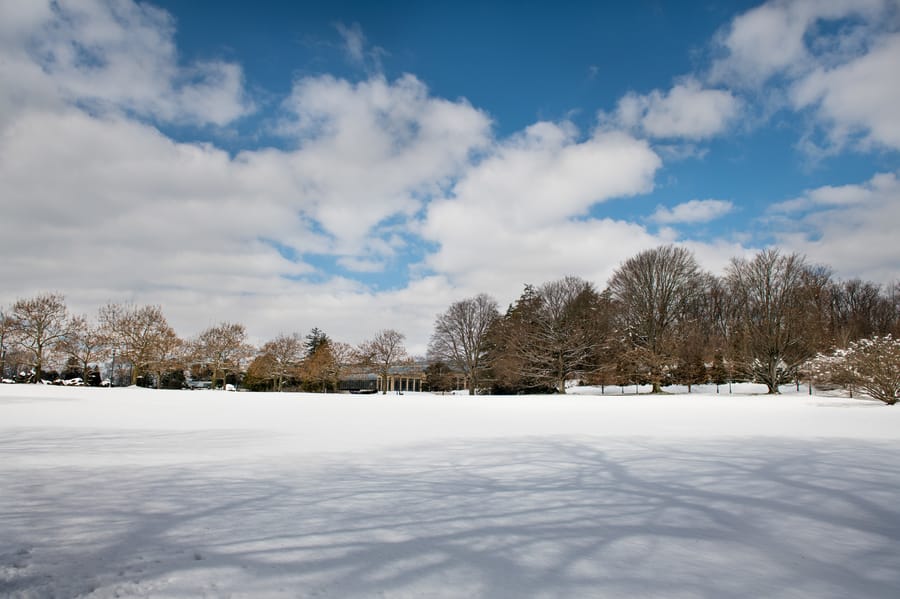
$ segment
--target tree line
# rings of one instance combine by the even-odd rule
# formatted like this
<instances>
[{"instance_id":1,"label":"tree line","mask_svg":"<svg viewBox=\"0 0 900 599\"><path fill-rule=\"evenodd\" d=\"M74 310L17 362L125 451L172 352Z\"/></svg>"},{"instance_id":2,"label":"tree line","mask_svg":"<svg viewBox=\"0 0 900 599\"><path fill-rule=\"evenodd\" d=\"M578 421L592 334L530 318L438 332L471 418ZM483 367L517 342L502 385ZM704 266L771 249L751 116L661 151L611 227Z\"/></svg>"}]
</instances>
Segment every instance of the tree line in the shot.
<instances>
[{"instance_id":1,"label":"tree line","mask_svg":"<svg viewBox=\"0 0 900 599\"><path fill-rule=\"evenodd\" d=\"M59 382L76 381L80 384L103 385L137 385L159 388L184 388L191 381L206 381L214 388L238 383L255 390L276 390L335 391L342 376L360 369L374 369L385 375L395 365L407 358L403 343L403 335L392 330L381 331L372 338L356 347L332 339L315 327L305 338L297 333L280 335L257 348L248 343L245 325L238 323L224 322L206 329L191 339L182 339L168 323L161 307L156 305L109 304L100 308L96 320L71 315L61 293L43 293L31 298L21 299L0 312L0 374L5 382ZM106 370L106 379L102 379L101 366Z\"/></svg>"},{"instance_id":2,"label":"tree line","mask_svg":"<svg viewBox=\"0 0 900 599\"><path fill-rule=\"evenodd\" d=\"M437 319L428 353L433 361L442 360L465 372L471 382L470 389L488 388L501 393L564 391L573 379L596 385L650 385L655 393L670 384L724 383L734 381L751 381L765 384L770 393L777 393L781 385L803 381L823 386L856 385L886 403L894 403L900 391L900 303L900 283L885 287L858 279L837 281L828 267L811 264L802 256L768 248L749 258L733 258L721 277L703 270L690 250L669 244L639 253L619 266L602 290L578 277L567 277L538 286L526 285L522 295L501 314L494 300L483 294L454 304Z\"/></svg>"},{"instance_id":3,"label":"tree line","mask_svg":"<svg viewBox=\"0 0 900 599\"><path fill-rule=\"evenodd\" d=\"M455 302L436 318L426 357L427 386L433 390L448 390L462 377L470 392L517 393L554 391L564 393L573 380L596 385L650 385L656 393L667 385L755 381L777 394L780 385L805 381L824 386L857 387L892 404L899 392L900 351L894 349L900 328L900 283L884 286L857 279L837 281L828 267L809 263L804 256L769 248L748 258L733 258L720 277L701 269L693 253L682 247L666 245L641 252L620 264L603 289L572 275L538 285L526 285L518 299L501 312L497 301L485 293ZM387 328L357 347L333 340L317 328L307 335L283 334L255 348L249 344L243 324L223 322L190 339L181 339L167 322L160 306L113 304L101 307L95 320L69 314L62 295L47 293L18 301L0 313L0 370L3 376L41 382L47 374L99 383L99 365L109 364L107 377L115 383L178 388L190 380L210 380L213 386L239 382L254 390L336 391L344 376L371 371L386 380L394 367L411 362L401 333ZM890 374L879 374L879 393L867 387L862 363L876 361Z\"/></svg>"}]
</instances>

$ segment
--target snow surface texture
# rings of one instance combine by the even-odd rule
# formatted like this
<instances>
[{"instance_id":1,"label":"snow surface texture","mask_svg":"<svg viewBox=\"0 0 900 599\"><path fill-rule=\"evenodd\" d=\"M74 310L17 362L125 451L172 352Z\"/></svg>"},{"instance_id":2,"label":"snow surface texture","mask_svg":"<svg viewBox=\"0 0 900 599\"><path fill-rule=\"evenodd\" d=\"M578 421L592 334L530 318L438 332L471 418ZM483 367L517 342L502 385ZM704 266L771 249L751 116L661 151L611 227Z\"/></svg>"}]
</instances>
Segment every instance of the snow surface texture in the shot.
<instances>
[{"instance_id":1,"label":"snow surface texture","mask_svg":"<svg viewBox=\"0 0 900 599\"><path fill-rule=\"evenodd\" d=\"M803 598L900 597L900 408L864 401L799 395L776 397L731 395L488 397L414 395L332 396L66 388L6 384L0 387L0 597L532 597Z\"/></svg>"}]
</instances>

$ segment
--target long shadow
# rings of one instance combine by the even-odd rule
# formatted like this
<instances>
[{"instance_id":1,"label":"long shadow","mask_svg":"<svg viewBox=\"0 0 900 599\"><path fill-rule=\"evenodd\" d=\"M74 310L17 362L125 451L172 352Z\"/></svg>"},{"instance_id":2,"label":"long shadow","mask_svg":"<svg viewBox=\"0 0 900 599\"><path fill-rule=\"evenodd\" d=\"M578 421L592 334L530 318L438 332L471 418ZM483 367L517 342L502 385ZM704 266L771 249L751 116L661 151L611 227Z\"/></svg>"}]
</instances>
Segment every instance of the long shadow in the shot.
<instances>
[{"instance_id":1,"label":"long shadow","mask_svg":"<svg viewBox=\"0 0 900 599\"><path fill-rule=\"evenodd\" d=\"M791 441L757 438L696 442L646 439L548 438L441 442L362 454L255 456L229 461L205 459L174 464L18 467L16 456L71 451L150 451L193 438L185 433L161 433L148 441L145 431L110 433L92 441L45 430L14 430L0 435L0 597L198 596L309 596L370 597L382 594L446 597L896 597L900 588L900 463L895 459L900 443L874 443L852 440ZM212 451L241 440L238 432L207 433L202 445Z\"/></svg>"}]
</instances>

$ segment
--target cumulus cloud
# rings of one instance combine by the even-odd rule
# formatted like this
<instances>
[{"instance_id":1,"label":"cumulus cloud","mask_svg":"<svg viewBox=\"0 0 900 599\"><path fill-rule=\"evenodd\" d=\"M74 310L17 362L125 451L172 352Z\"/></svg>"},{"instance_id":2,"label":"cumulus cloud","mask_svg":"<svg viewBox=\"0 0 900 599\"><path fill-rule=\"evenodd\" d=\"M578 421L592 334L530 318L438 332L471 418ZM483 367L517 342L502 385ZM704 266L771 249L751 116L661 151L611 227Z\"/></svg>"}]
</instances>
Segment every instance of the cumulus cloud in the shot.
<instances>
[{"instance_id":1,"label":"cumulus cloud","mask_svg":"<svg viewBox=\"0 0 900 599\"><path fill-rule=\"evenodd\" d=\"M740 112L740 101L728 90L703 88L696 79L690 78L664 93L656 89L644 96L631 92L620 99L614 114L601 116L606 120L617 126L632 129L654 138L681 138L689 140L707 139L724 131Z\"/></svg>"},{"instance_id":2,"label":"cumulus cloud","mask_svg":"<svg viewBox=\"0 0 900 599\"><path fill-rule=\"evenodd\" d=\"M650 221L662 224L686 224L710 222L727 214L733 210L733 203L729 201L712 199L704 200L695 199L669 208L662 206L658 206L655 212L650 217Z\"/></svg>"},{"instance_id":3,"label":"cumulus cloud","mask_svg":"<svg viewBox=\"0 0 900 599\"><path fill-rule=\"evenodd\" d=\"M328 76L306 79L297 83L285 106L291 117L282 122L281 132L295 141L298 147L285 158L293 178L298 181L303 213L322 227L334 240L329 252L341 254L384 253L366 237L369 232L390 217L411 219L423 208L423 199L439 193L466 167L472 154L490 143L490 119L463 100L453 102L430 96L426 87L415 77L407 75L391 83L379 75L356 84Z\"/></svg>"},{"instance_id":4,"label":"cumulus cloud","mask_svg":"<svg viewBox=\"0 0 900 599\"><path fill-rule=\"evenodd\" d=\"M864 143L880 145L900 150L900 79L896 75L900 70L900 34L880 38L877 43L868 53L833 68L818 67L794 84L791 97L793 104L798 108L812 107L827 128L829 140L838 147L843 145L854 135L861 134Z\"/></svg>"},{"instance_id":5,"label":"cumulus cloud","mask_svg":"<svg viewBox=\"0 0 900 599\"><path fill-rule=\"evenodd\" d=\"M896 31L900 8L894 0L772 0L737 17L715 37L713 46L716 56L705 79L716 85L724 85L766 98L765 113L785 109L810 112L812 125L799 146L815 154L832 153L851 143L859 142L865 148L877 145L895 149L900 148L900 89L895 73L900 69L900 35ZM825 141L816 141L819 132Z\"/></svg>"},{"instance_id":6,"label":"cumulus cloud","mask_svg":"<svg viewBox=\"0 0 900 599\"><path fill-rule=\"evenodd\" d=\"M423 197L436 192L466 165L470 153L488 142L490 120L467 104L431 98L416 79L408 77L392 84L380 78L353 85L327 77L303 81L292 98L294 150L251 150L231 156L211 145L174 142L149 125L119 115L97 116L75 108L21 113L0 141L0 196L15 199L4 204L0 251L9 258L0 263L0 276L8 288L23 293L49 288L80 291L71 295L74 305L94 308L109 300L161 301L186 334L205 324L204 315L253 322L262 336L305 327L332 325L329 333L360 341L346 317L322 313L310 323L310 303L327 310L349 310L375 317L380 326L409 327L409 319L392 318L393 310L384 299L357 283L320 272L303 257L330 253L345 270L376 273L403 244L410 220L422 207ZM284 308L280 315L270 313L274 304ZM296 304L285 306L285 295Z\"/></svg>"},{"instance_id":7,"label":"cumulus cloud","mask_svg":"<svg viewBox=\"0 0 900 599\"><path fill-rule=\"evenodd\" d=\"M466 102L436 98L412 75L392 82L377 74L356 84L330 77L300 79L282 108L281 130L288 149L264 148L230 155L211 144L177 142L152 126L152 119L222 124L247 109L238 65L179 65L170 15L145 4L87 2L78 4L4 3L0 27L3 79L16 84L0 86L0 197L4 197L4 215L0 225L0 273L5 289L0 302L47 289L65 290L74 309L92 311L107 301L159 302L183 335L223 319L245 321L259 338L320 325L338 338L354 341L382 326L410 327L411 316L430 300L393 308L389 295L319 269L312 257L326 255L349 272L377 273L404 246L410 224L431 195L442 193L469 164L472 155L491 144L490 118ZM379 324L366 328L359 323L370 318ZM222 68L236 76L216 79Z\"/></svg>"},{"instance_id":8,"label":"cumulus cloud","mask_svg":"<svg viewBox=\"0 0 900 599\"><path fill-rule=\"evenodd\" d=\"M422 227L422 235L440 248L426 258L426 266L447 276L454 285L494 292L516 290L525 282L540 282L551 273L605 274L606 253L624 251L637 244L649 243L650 236L641 227L588 217L590 208L602 202L649 191L653 185L653 176L662 163L646 142L625 134L600 132L582 141L571 124L542 122L501 143L457 182L449 196L430 203Z\"/></svg>"},{"instance_id":9,"label":"cumulus cloud","mask_svg":"<svg viewBox=\"0 0 900 599\"><path fill-rule=\"evenodd\" d=\"M166 122L224 125L250 112L254 106L244 92L242 69L236 64L218 60L200 61L188 64L181 64L174 41L174 24L169 14L146 3L86 1L76 3L36 2L3 4L0 8L0 45L7 60L0 61L0 74L4 80L24 83L0 93L0 110L66 102L87 106L94 112L129 113ZM16 4L29 4L27 10Z\"/></svg>"},{"instance_id":10,"label":"cumulus cloud","mask_svg":"<svg viewBox=\"0 0 900 599\"><path fill-rule=\"evenodd\" d=\"M256 341L317 326L336 338L354 343L386 326L408 333L410 349L423 352L434 318L449 302L479 292L493 293L503 304L514 299L523 285L574 273L602 285L624 259L659 243L680 242L695 251L702 264L715 270L743 249L735 243L685 241L667 226L652 232L639 224L599 216L598 206L652 191L665 146L654 147L645 139L700 142L725 131L742 109L733 93L688 77L669 90L628 96L597 130L587 135L568 123L538 122L506 138L495 137L489 115L466 101L435 97L415 75L389 79L379 70L354 83L330 75L297 79L275 116L283 147L228 153L209 143L183 143L165 135L153 123L227 124L252 110L239 65L225 61L184 64L177 51L172 17L146 3L89 1L76 3L25 2L0 4L0 81L0 120L0 195L4 200L0 232L0 304L47 289L64 291L75 311L92 311L109 300L160 303L179 332L187 336L224 319L245 322ZM818 243L811 230L833 238L827 215L856 203L881 215L871 226L886 227L897 178L891 173L857 188L812 190L797 200L806 207L792 209L808 228L781 232L799 247ZM798 105L837 122L837 83L853 80L848 60L829 62L796 96ZM722 200L696 200L657 212L653 220L661 225L710 220L733 208ZM411 254L423 257L405 273L413 280L387 290L365 285ZM360 27L338 27L350 59L372 58ZM876 127L858 116L848 127ZM856 66L867 78L880 67ZM338 264L335 273L319 265Z\"/></svg>"},{"instance_id":11,"label":"cumulus cloud","mask_svg":"<svg viewBox=\"0 0 900 599\"><path fill-rule=\"evenodd\" d=\"M789 214L790 218L777 218L773 220L777 238L784 247L804 253L814 261L830 265L841 278L861 277L879 281L891 281L900 269L900 255L897 251L897 224L900 220L900 180L897 173L879 173L864 183L836 187L830 186L813 189L799 197L777 206L774 211Z\"/></svg>"},{"instance_id":12,"label":"cumulus cloud","mask_svg":"<svg viewBox=\"0 0 900 599\"><path fill-rule=\"evenodd\" d=\"M800 76L808 71L824 48L831 50L841 47L840 38L849 34L845 28L834 35L839 36L826 44L813 28L818 22L839 20L851 17L858 17L871 22L884 12L890 0L772 0L740 15L716 35L715 44L719 57L711 66L710 79L743 87L760 85L775 75ZM809 43L810 37L820 39L813 48ZM825 55L834 59L832 51Z\"/></svg>"}]
</instances>

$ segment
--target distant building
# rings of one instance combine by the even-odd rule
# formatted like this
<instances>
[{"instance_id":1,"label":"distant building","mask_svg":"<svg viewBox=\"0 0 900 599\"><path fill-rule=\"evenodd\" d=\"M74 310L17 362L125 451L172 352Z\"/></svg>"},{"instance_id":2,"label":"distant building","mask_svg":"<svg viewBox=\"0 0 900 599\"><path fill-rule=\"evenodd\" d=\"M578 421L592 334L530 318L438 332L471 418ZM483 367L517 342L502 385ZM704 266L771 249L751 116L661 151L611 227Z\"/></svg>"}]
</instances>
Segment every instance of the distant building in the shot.
<instances>
[{"instance_id":1,"label":"distant building","mask_svg":"<svg viewBox=\"0 0 900 599\"><path fill-rule=\"evenodd\" d=\"M359 371L343 375L338 385L339 391L353 393L396 392L419 392L426 389L426 376L425 372L426 364L422 363L414 363L395 366L391 368L385 382L380 374L369 371Z\"/></svg>"}]
</instances>

